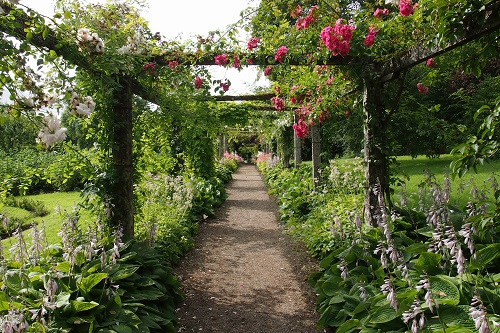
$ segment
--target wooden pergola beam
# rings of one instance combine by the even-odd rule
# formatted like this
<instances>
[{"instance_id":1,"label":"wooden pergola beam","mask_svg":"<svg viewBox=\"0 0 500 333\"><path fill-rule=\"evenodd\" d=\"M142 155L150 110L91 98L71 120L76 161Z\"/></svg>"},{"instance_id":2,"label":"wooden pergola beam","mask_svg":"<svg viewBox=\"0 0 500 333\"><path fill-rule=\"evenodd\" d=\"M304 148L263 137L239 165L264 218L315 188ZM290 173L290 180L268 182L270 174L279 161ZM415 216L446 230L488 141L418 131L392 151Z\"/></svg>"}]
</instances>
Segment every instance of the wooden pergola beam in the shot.
<instances>
[{"instance_id":1,"label":"wooden pergola beam","mask_svg":"<svg viewBox=\"0 0 500 333\"><path fill-rule=\"evenodd\" d=\"M458 37L456 41L447 45L442 47L437 45L433 47L423 44L417 44L412 48L386 61L381 64L379 76L382 78L383 83L399 76L399 74L417 65L426 61L431 58L436 57L494 32L500 29L500 0L495 0L489 4L484 10L485 21L480 25L476 18L470 17L463 20L469 23L465 28L463 36Z\"/></svg>"}]
</instances>

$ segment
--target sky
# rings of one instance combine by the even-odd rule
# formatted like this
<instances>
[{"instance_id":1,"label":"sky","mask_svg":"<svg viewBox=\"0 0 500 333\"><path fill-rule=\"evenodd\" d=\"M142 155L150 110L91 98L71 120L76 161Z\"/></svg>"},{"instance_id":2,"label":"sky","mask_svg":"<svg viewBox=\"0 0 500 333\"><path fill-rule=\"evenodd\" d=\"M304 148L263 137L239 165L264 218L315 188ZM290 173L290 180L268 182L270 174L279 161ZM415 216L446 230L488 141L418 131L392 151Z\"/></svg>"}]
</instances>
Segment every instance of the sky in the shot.
<instances>
[{"instance_id":1,"label":"sky","mask_svg":"<svg viewBox=\"0 0 500 333\"><path fill-rule=\"evenodd\" d=\"M150 30L154 33L158 31L168 39L180 38L185 39L199 35L206 36L209 31L220 29L224 31L227 25L237 22L240 18L240 12L248 7L257 5L259 0L145 0L149 8L144 11L143 15L149 22ZM262 75L257 83L258 73L256 67L249 67L239 72L235 69L218 68L211 66L212 79L228 79L233 84L226 95L235 95L252 94L254 86L269 86L268 80ZM20 3L49 16L53 13L54 0L20 0ZM250 36L241 36L244 40Z\"/></svg>"}]
</instances>

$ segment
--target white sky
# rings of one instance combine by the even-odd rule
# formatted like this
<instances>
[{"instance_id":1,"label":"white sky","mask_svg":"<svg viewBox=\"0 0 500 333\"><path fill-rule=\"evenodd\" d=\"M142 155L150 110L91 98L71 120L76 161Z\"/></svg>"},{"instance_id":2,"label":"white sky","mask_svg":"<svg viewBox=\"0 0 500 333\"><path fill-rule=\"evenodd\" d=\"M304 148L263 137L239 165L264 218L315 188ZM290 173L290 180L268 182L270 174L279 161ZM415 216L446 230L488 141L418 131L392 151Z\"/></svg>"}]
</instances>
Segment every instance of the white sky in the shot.
<instances>
[{"instance_id":1,"label":"white sky","mask_svg":"<svg viewBox=\"0 0 500 333\"><path fill-rule=\"evenodd\" d=\"M224 31L227 25L237 22L240 18L240 12L248 7L257 5L259 0L145 0L149 7L142 15L149 21L149 27L153 33L158 31L168 39L181 38L185 40L197 35L206 36L209 31L220 29ZM234 95L251 94L254 86L269 86L269 81L262 76L257 82L257 67L249 67L239 72L235 69L216 68L211 65L212 79L229 79L232 84L231 89L225 94ZM20 0L20 3L37 11L51 16L55 2L51 0ZM101 0L93 1L98 2L105 2ZM246 39L247 35L241 38Z\"/></svg>"}]
</instances>

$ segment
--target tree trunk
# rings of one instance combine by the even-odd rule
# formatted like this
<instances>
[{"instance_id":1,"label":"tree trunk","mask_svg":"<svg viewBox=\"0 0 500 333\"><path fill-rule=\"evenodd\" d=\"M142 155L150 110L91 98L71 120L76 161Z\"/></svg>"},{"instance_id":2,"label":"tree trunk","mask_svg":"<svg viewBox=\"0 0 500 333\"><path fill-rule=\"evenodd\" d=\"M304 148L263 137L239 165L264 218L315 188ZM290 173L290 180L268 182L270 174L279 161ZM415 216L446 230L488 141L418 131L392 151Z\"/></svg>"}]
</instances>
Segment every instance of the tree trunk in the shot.
<instances>
[{"instance_id":1,"label":"tree trunk","mask_svg":"<svg viewBox=\"0 0 500 333\"><path fill-rule=\"evenodd\" d=\"M319 125L312 125L311 128L312 153L312 168L313 176L314 188L318 187L321 183L320 171L321 163L321 138Z\"/></svg>"},{"instance_id":2,"label":"tree trunk","mask_svg":"<svg viewBox=\"0 0 500 333\"><path fill-rule=\"evenodd\" d=\"M114 169L114 179L111 191L111 202L114 207L111 222L113 228L123 228L124 238L127 239L133 238L134 234L133 183L132 122L132 95L131 86L129 78L119 77L118 82L121 88L116 88L114 95L115 103L112 110L114 119L112 139L113 141L112 150Z\"/></svg>"},{"instance_id":3,"label":"tree trunk","mask_svg":"<svg viewBox=\"0 0 500 333\"><path fill-rule=\"evenodd\" d=\"M365 176L364 215L367 222L375 226L374 213L377 209L378 201L377 196L372 189L379 183L384 194L389 194L389 180L388 163L386 151L387 146L386 137L386 118L383 95L383 84L379 81L364 77L364 114L365 118L364 127L364 154ZM386 196L386 200L390 199Z\"/></svg>"}]
</instances>

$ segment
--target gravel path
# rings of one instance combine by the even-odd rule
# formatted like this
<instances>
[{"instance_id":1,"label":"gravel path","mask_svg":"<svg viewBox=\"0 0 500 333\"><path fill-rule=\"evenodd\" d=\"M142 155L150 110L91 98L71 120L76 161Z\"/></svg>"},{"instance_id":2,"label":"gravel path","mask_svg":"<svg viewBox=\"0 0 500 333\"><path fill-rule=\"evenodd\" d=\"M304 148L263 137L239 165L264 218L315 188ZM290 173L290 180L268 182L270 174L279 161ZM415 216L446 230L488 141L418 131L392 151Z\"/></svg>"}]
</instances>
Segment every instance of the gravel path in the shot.
<instances>
[{"instance_id":1,"label":"gravel path","mask_svg":"<svg viewBox=\"0 0 500 333\"><path fill-rule=\"evenodd\" d=\"M304 249L283 232L278 223L276 203L270 198L261 176L254 165L243 165L237 171L227 189L229 197L217 213L218 217L201 224L195 248L189 253L176 269L187 298L178 310L180 325L178 332L273 333L302 333L323 332L315 327L318 318L314 308L314 294L306 281L307 277L317 265L306 253Z\"/></svg>"}]
</instances>

